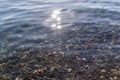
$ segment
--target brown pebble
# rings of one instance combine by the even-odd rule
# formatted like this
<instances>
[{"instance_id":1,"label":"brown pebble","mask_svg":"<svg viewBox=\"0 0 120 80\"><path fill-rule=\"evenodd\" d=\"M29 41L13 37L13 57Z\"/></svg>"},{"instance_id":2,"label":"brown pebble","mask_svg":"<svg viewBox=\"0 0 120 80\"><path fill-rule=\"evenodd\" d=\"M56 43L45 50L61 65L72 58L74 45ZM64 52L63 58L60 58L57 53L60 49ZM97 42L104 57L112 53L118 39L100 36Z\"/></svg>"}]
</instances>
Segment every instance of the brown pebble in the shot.
<instances>
[{"instance_id":1,"label":"brown pebble","mask_svg":"<svg viewBox=\"0 0 120 80\"><path fill-rule=\"evenodd\" d=\"M0 64L0 67L4 66L4 62L3 64Z\"/></svg>"},{"instance_id":2,"label":"brown pebble","mask_svg":"<svg viewBox=\"0 0 120 80\"><path fill-rule=\"evenodd\" d=\"M14 80L23 80L23 78L18 77Z\"/></svg>"},{"instance_id":3,"label":"brown pebble","mask_svg":"<svg viewBox=\"0 0 120 80\"><path fill-rule=\"evenodd\" d=\"M102 79L106 78L102 75L102 76L99 77Z\"/></svg>"},{"instance_id":4,"label":"brown pebble","mask_svg":"<svg viewBox=\"0 0 120 80\"><path fill-rule=\"evenodd\" d=\"M101 69L100 72L105 73L106 71L106 69Z\"/></svg>"},{"instance_id":5,"label":"brown pebble","mask_svg":"<svg viewBox=\"0 0 120 80\"><path fill-rule=\"evenodd\" d=\"M41 68L39 69L35 70L34 69L33 74L39 74L45 71L45 69L43 68Z\"/></svg>"}]
</instances>

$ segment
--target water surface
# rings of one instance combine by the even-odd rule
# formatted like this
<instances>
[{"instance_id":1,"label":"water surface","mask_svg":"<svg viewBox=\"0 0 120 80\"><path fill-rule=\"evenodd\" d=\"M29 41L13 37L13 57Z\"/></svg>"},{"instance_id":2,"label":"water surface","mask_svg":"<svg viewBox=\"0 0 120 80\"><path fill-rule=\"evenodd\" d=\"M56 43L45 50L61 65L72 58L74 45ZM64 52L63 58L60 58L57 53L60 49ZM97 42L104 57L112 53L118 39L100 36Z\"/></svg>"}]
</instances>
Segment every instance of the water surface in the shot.
<instances>
[{"instance_id":1,"label":"water surface","mask_svg":"<svg viewBox=\"0 0 120 80\"><path fill-rule=\"evenodd\" d=\"M5 0L0 0L0 57L6 57L12 56L17 54L16 50L20 49L33 48L38 48L36 49L45 48L50 48L57 52L58 53L67 53L65 54L74 53L78 53L82 55L84 57L96 56L101 55L113 55L118 56L120 51L119 49L120 47L120 25L119 27L120 18L119 13L120 15L120 0L88 0L56 0Z\"/></svg>"}]
</instances>

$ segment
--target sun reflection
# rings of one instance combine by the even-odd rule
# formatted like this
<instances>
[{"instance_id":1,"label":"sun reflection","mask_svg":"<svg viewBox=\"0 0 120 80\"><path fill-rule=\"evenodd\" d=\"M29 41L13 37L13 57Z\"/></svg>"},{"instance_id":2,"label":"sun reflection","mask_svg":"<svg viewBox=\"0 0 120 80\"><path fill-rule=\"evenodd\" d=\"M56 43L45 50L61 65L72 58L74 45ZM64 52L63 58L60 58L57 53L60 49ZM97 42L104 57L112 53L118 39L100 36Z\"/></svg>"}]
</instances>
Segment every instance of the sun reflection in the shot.
<instances>
[{"instance_id":1,"label":"sun reflection","mask_svg":"<svg viewBox=\"0 0 120 80\"><path fill-rule=\"evenodd\" d=\"M54 24L50 27L54 28L58 25Z\"/></svg>"},{"instance_id":2,"label":"sun reflection","mask_svg":"<svg viewBox=\"0 0 120 80\"><path fill-rule=\"evenodd\" d=\"M61 11L59 10L54 10L51 15L52 20L54 20L56 22L54 23L50 26L54 29L62 29L62 27L60 23L61 23L61 15L60 17Z\"/></svg>"},{"instance_id":3,"label":"sun reflection","mask_svg":"<svg viewBox=\"0 0 120 80\"><path fill-rule=\"evenodd\" d=\"M74 13L72 11L68 9L68 10L62 11L62 9L55 9L56 10L48 11L49 12L49 14L47 13L49 16L44 22L44 24L45 26L50 28L56 31L56 30L60 30L71 25L74 22L74 18L75 18ZM49 15L50 14L50 15Z\"/></svg>"},{"instance_id":4,"label":"sun reflection","mask_svg":"<svg viewBox=\"0 0 120 80\"><path fill-rule=\"evenodd\" d=\"M57 15L61 13L60 10L54 10L53 13Z\"/></svg>"},{"instance_id":5,"label":"sun reflection","mask_svg":"<svg viewBox=\"0 0 120 80\"><path fill-rule=\"evenodd\" d=\"M51 16L53 19L57 18L57 15L53 15L55 14L51 15Z\"/></svg>"},{"instance_id":6,"label":"sun reflection","mask_svg":"<svg viewBox=\"0 0 120 80\"><path fill-rule=\"evenodd\" d=\"M58 20L56 21L61 21L61 18L59 17L55 18Z\"/></svg>"}]
</instances>

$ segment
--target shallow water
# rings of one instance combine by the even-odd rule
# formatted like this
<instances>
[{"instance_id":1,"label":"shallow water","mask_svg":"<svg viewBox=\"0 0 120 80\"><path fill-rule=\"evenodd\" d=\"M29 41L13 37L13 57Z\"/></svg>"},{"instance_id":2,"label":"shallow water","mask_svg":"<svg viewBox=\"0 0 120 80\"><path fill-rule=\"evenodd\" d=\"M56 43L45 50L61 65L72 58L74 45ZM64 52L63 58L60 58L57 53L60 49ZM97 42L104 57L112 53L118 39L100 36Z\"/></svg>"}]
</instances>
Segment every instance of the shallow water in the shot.
<instances>
[{"instance_id":1,"label":"shallow water","mask_svg":"<svg viewBox=\"0 0 120 80\"><path fill-rule=\"evenodd\" d=\"M120 0L88 0L57 0L19 0L0 0L0 57L6 57L12 56L17 54L16 50L18 49L35 48L50 48L54 50L58 53L78 53L86 57L98 55L113 55L118 56L120 51L119 49L120 47L120 25L119 27L120 18L119 13L120 15Z\"/></svg>"}]
</instances>

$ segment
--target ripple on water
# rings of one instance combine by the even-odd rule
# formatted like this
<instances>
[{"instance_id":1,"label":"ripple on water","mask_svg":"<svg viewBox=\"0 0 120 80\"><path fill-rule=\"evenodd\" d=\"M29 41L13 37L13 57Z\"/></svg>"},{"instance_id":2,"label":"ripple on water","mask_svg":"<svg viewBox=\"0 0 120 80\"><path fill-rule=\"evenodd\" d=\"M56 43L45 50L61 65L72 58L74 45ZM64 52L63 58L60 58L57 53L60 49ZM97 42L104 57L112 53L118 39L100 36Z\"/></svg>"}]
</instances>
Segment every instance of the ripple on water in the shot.
<instances>
[{"instance_id":1,"label":"ripple on water","mask_svg":"<svg viewBox=\"0 0 120 80\"><path fill-rule=\"evenodd\" d=\"M58 1L52 0L45 1L41 0L40 1L36 0L16 1L12 0L10 1L6 0L6 1L1 0L0 9L1 18L0 29L0 48L1 46L0 52L3 56L9 54L9 55L13 55L15 53L14 50L22 48L24 49L33 48L40 48L44 47L47 48L51 48L58 52L59 53L63 52L66 53L73 53L75 52L84 55L84 56L94 54L99 55L99 53L102 54L116 53L117 55L120 51L119 52L120 37L120 28L119 24L120 20L119 11L118 9L119 7L114 0L114 3L106 4L107 3L105 2L109 0L101 1L94 2L94 0L90 1L84 0L80 0L76 1L72 0L69 1L65 0ZM102 7L104 4L104 8Z\"/></svg>"}]
</instances>

